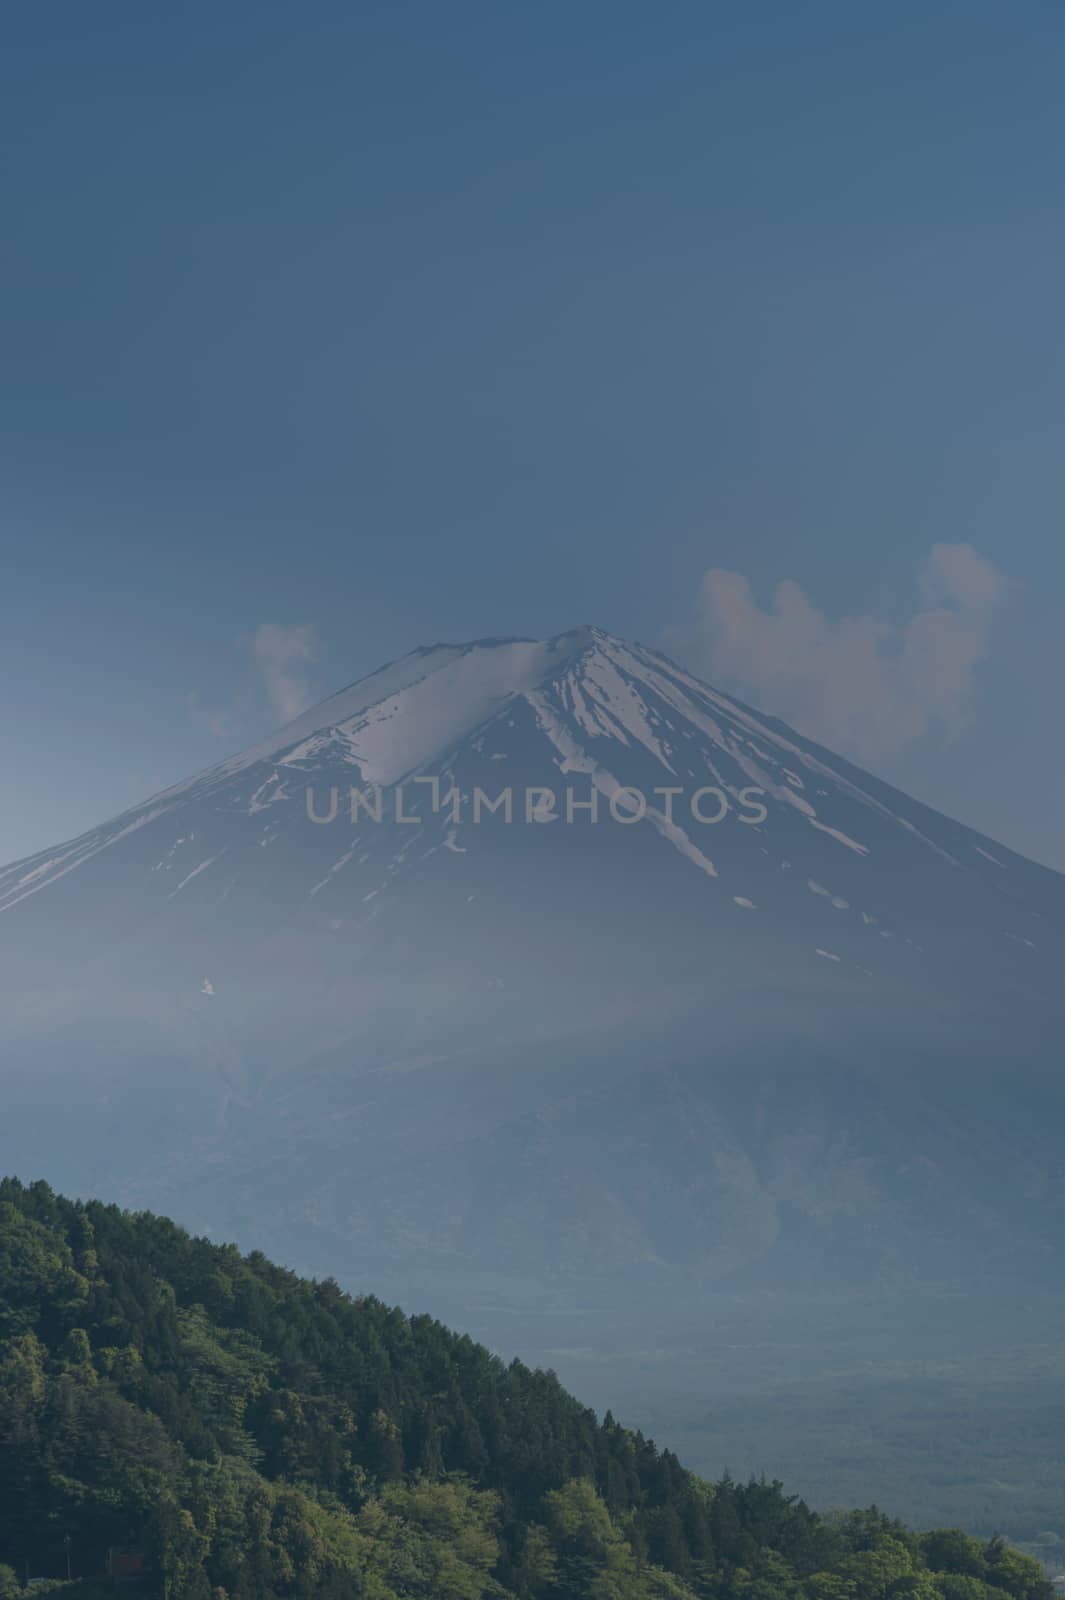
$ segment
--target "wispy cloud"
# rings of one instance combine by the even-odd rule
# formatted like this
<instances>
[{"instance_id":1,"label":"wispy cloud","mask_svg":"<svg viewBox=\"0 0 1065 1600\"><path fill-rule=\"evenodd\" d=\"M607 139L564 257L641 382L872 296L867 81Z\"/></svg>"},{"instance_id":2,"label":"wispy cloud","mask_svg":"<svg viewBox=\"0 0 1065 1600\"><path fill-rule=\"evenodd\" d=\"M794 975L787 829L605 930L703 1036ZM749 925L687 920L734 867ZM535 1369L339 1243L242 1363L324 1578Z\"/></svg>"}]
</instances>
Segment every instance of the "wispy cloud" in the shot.
<instances>
[{"instance_id":1,"label":"wispy cloud","mask_svg":"<svg viewBox=\"0 0 1065 1600\"><path fill-rule=\"evenodd\" d=\"M831 619L818 609L794 579L779 582L767 607L760 606L744 574L713 567L705 572L698 593L696 621L667 629L667 647L707 678L789 721L806 734L862 761L888 758L931 731L953 738L968 721L975 670L988 652L994 616L1013 587L1013 582L968 544L935 544L916 573L916 604L902 623L867 615Z\"/></svg>"},{"instance_id":2,"label":"wispy cloud","mask_svg":"<svg viewBox=\"0 0 1065 1600\"><path fill-rule=\"evenodd\" d=\"M261 674L274 711L282 722L290 721L313 702L315 695L308 667L316 658L318 645L317 628L312 624L260 623L250 640L252 657Z\"/></svg>"},{"instance_id":3,"label":"wispy cloud","mask_svg":"<svg viewBox=\"0 0 1065 1600\"><path fill-rule=\"evenodd\" d=\"M318 629L312 624L262 623L235 640L242 659L242 672L228 705L209 704L196 689L186 694L185 701L190 721L218 740L235 740L248 734L261 720L264 689L274 715L282 723L289 722L317 698L309 670L318 653Z\"/></svg>"}]
</instances>

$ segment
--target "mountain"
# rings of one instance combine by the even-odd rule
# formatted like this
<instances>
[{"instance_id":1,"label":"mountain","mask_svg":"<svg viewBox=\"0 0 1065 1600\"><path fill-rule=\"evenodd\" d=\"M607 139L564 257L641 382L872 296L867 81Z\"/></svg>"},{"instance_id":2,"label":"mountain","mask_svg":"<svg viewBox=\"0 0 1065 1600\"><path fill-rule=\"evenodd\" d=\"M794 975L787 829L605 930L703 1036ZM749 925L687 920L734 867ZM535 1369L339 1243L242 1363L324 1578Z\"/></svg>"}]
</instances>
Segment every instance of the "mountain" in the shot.
<instances>
[{"instance_id":1,"label":"mountain","mask_svg":"<svg viewBox=\"0 0 1065 1600\"><path fill-rule=\"evenodd\" d=\"M71 1600L164 1594L180 1600L718 1600L749 1593L767 1600L881 1600L888 1594L920 1600L1052 1600L1040 1563L997 1541L941 1530L917 1537L876 1510L822 1519L772 1481L702 1483L651 1441L571 1399L552 1374L505 1362L426 1316L408 1317L370 1297L351 1299L331 1280L307 1282L259 1257L192 1237L162 1217L63 1200L42 1183L0 1182L0 1598L26 1594L15 1571Z\"/></svg>"},{"instance_id":2,"label":"mountain","mask_svg":"<svg viewBox=\"0 0 1065 1600\"><path fill-rule=\"evenodd\" d=\"M633 1281L738 1285L1044 1277L1060 1259L1065 1190L1058 1158L1065 879L911 799L776 721L709 687L660 653L585 626L547 641L491 640L419 649L335 695L257 745L70 842L0 870L0 1077L6 1102L0 1161L76 1189L170 1208L192 1225L278 1248L307 1267L448 1275L449 1286L555 1282L563 1295L628 1294Z\"/></svg>"}]
</instances>

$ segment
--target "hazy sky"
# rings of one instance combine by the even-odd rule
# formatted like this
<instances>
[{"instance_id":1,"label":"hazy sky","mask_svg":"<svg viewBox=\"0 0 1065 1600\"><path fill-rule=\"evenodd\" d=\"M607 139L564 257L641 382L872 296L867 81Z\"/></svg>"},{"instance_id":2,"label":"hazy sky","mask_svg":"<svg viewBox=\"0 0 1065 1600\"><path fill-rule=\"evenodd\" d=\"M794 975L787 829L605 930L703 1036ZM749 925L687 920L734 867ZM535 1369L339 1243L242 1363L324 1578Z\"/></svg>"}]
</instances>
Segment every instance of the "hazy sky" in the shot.
<instances>
[{"instance_id":1,"label":"hazy sky","mask_svg":"<svg viewBox=\"0 0 1065 1600\"><path fill-rule=\"evenodd\" d=\"M1063 868L1064 286L1065 8L1047 3L626 3L85 6L69 3L10 11L0 54L0 480L1 860L53 843L251 740L288 708L424 641L559 631L585 620L675 651L923 797Z\"/></svg>"}]
</instances>

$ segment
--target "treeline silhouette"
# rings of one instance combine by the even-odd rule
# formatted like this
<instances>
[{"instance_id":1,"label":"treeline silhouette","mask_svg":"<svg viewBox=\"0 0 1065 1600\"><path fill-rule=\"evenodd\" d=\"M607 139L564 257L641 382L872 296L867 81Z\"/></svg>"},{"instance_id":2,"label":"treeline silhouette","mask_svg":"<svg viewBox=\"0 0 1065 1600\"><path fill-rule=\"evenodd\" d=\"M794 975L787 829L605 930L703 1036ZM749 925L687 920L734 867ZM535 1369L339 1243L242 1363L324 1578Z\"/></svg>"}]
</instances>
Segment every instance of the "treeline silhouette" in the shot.
<instances>
[{"instance_id":1,"label":"treeline silhouette","mask_svg":"<svg viewBox=\"0 0 1065 1600\"><path fill-rule=\"evenodd\" d=\"M193 1237L163 1217L59 1198L46 1184L0 1180L0 1600L19 1593L26 1578L48 1578L70 1600L120 1592L205 1600L733 1600L1050 1600L1040 1564L1003 1544L950 1531L916 1536L875 1509L823 1518L771 1481L702 1483L650 1440L577 1403L551 1373L504 1361L438 1323L282 1270L261 1256Z\"/></svg>"}]
</instances>

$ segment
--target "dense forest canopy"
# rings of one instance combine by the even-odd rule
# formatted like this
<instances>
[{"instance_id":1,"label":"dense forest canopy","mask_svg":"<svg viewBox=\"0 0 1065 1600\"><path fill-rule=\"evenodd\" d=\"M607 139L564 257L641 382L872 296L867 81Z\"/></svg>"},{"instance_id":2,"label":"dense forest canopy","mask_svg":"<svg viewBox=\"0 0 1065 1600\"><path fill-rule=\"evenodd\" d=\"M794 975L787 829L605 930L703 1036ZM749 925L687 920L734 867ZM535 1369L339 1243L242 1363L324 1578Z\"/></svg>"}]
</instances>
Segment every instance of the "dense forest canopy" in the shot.
<instances>
[{"instance_id":1,"label":"dense forest canopy","mask_svg":"<svg viewBox=\"0 0 1065 1600\"><path fill-rule=\"evenodd\" d=\"M371 1297L349 1297L332 1281L308 1282L254 1254L194 1238L164 1218L59 1198L46 1185L0 1180L0 1600L19 1594L26 1578L51 1578L69 1599L121 1592L195 1600L662 1600L1050 1600L1040 1564L1005 1545L950 1530L916 1535L874 1509L823 1518L772 1481L702 1483L651 1441L582 1406L548 1373L504 1361L426 1316L407 1316Z\"/></svg>"}]
</instances>

